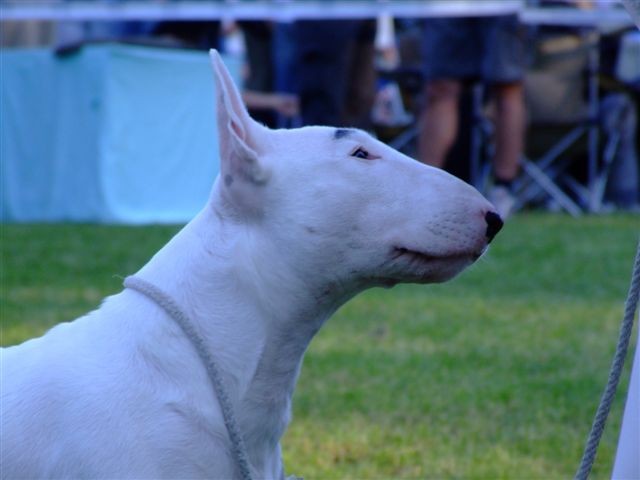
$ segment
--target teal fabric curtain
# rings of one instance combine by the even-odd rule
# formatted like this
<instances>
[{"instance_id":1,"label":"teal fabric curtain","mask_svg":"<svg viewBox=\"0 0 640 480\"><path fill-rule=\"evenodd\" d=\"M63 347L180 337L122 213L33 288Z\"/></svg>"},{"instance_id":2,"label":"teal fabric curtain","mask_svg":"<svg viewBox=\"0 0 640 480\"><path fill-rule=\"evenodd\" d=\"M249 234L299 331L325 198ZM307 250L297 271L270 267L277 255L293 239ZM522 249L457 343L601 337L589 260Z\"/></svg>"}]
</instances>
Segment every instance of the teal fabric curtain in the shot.
<instances>
[{"instance_id":1,"label":"teal fabric curtain","mask_svg":"<svg viewBox=\"0 0 640 480\"><path fill-rule=\"evenodd\" d=\"M200 52L108 44L88 46L66 56L56 56L49 50L3 50L0 54L0 179L1 195L0 220L7 222L53 222L64 221L118 223L183 223L193 217L205 204L219 166L214 100L215 84L206 52ZM224 59L235 78L239 78L240 64L238 60Z\"/></svg>"}]
</instances>

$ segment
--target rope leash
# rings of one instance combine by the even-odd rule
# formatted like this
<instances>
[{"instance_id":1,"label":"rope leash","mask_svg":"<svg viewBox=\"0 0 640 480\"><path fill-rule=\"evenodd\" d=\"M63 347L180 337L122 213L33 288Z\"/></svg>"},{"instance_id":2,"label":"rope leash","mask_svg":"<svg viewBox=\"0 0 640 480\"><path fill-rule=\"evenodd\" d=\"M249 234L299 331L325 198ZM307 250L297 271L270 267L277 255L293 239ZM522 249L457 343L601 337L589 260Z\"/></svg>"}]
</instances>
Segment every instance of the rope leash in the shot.
<instances>
[{"instance_id":1,"label":"rope leash","mask_svg":"<svg viewBox=\"0 0 640 480\"><path fill-rule=\"evenodd\" d=\"M243 480L252 480L248 458L242 437L239 430L231 402L228 396L218 368L206 345L204 339L198 334L189 318L173 299L158 287L138 277L130 276L123 281L124 287L134 290L148 297L166 311L166 312L181 328L193 345L204 364L220 405L225 423L232 445L232 451Z\"/></svg>"},{"instance_id":2,"label":"rope leash","mask_svg":"<svg viewBox=\"0 0 640 480\"><path fill-rule=\"evenodd\" d=\"M576 480L587 480L593 465L599 444L621 375L632 331L634 318L640 295L640 243L639 243L635 259L631 281L625 305L625 312L619 335L618 341L607 384L599 404L585 448L579 468L574 478Z\"/></svg>"}]
</instances>

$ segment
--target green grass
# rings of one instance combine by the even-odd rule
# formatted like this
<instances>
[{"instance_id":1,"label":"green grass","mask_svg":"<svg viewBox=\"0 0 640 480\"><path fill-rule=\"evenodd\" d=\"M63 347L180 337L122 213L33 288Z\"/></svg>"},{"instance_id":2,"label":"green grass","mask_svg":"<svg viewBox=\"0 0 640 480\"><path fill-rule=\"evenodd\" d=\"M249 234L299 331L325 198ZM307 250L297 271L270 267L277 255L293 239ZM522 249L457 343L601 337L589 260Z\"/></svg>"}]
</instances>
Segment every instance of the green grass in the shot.
<instances>
[{"instance_id":1,"label":"green grass","mask_svg":"<svg viewBox=\"0 0 640 480\"><path fill-rule=\"evenodd\" d=\"M471 478L481 479L570 478L575 471L606 379L616 340L640 227L639 218L630 216L589 217L577 220L555 215L530 214L517 216L505 227L487 256L453 282L434 286L400 286L390 290L373 289L351 301L333 317L310 346L294 398L294 419L283 441L286 470L311 479L341 478ZM6 226L2 226L1 292L2 344L9 345L41 334L56 323L73 318L97 306L102 298L121 289L121 277L136 271L176 231L178 227L151 227L139 228L67 225ZM594 471L594 478L608 478L611 471L629 373L629 364L601 445Z\"/></svg>"}]
</instances>

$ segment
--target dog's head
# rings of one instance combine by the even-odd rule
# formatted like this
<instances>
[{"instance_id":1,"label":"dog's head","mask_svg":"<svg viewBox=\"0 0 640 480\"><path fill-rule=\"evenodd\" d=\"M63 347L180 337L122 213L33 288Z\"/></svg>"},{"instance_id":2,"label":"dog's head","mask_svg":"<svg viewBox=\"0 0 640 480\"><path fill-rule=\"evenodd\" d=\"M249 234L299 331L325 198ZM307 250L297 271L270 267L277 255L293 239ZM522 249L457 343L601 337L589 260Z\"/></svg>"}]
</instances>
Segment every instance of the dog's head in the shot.
<instances>
[{"instance_id":1,"label":"dog's head","mask_svg":"<svg viewBox=\"0 0 640 480\"><path fill-rule=\"evenodd\" d=\"M502 224L492 205L472 187L441 170L426 166L394 150L360 130L317 126L286 130L269 130L250 118L238 92L218 53L212 50L211 57L217 82L217 110L221 161L220 172L212 196L213 205L231 220L246 227L248 237L254 238L256 248L268 251L281 250L283 259L303 275L313 274L331 279L331 283L363 286L390 285L401 282L438 282L451 278L479 258Z\"/></svg>"}]
</instances>

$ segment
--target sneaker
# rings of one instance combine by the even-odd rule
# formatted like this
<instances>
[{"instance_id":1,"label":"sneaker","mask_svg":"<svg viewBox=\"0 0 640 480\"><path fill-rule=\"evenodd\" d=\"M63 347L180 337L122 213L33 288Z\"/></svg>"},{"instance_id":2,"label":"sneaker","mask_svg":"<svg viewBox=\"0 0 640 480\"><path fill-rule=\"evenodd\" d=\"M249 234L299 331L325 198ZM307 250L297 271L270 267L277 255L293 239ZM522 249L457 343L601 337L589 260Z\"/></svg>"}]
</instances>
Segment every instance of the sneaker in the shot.
<instances>
[{"instance_id":1,"label":"sneaker","mask_svg":"<svg viewBox=\"0 0 640 480\"><path fill-rule=\"evenodd\" d=\"M505 220L513 213L513 209L515 205L515 198L509 189L503 186L495 186L490 191L488 195L488 200L495 206L498 213L499 213L503 220Z\"/></svg>"}]
</instances>

